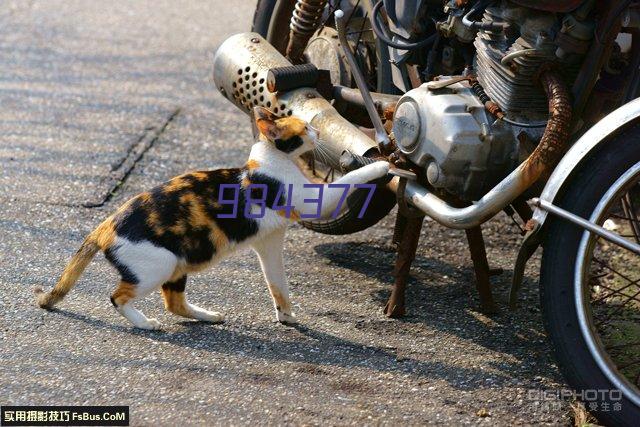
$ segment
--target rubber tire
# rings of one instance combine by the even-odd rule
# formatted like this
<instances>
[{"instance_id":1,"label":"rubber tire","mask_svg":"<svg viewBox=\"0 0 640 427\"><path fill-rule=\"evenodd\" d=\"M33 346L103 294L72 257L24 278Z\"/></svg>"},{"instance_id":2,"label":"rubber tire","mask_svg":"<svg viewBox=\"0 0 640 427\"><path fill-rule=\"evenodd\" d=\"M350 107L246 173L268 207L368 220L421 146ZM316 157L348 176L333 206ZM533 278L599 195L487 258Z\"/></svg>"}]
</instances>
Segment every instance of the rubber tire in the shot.
<instances>
[{"instance_id":1,"label":"rubber tire","mask_svg":"<svg viewBox=\"0 0 640 427\"><path fill-rule=\"evenodd\" d=\"M346 201L347 209L335 219L315 221L302 221L301 224L306 228L319 233L333 235L344 235L362 231L376 224L392 210L396 203L396 195L385 186L379 185L374 195L362 218L357 218L363 206L369 191L365 189L354 191ZM259 33L269 41L268 36L274 11L277 0L259 0L253 18L252 31ZM286 45L286 39L283 43L282 37L278 37L278 45L274 46L282 51ZM286 9L287 5L284 2L280 6ZM385 85L382 90L392 90ZM379 80L391 82L391 78Z\"/></svg>"},{"instance_id":2,"label":"rubber tire","mask_svg":"<svg viewBox=\"0 0 640 427\"><path fill-rule=\"evenodd\" d=\"M574 298L574 283L575 263L583 229L568 222L549 215L545 227L540 282L540 295L546 329L554 347L559 366L567 381L576 390L610 390L614 388L591 355L580 330ZM563 189L563 195L557 205L583 218L589 218L599 201L614 182L627 170L640 161L640 151L637 145L640 141L640 125L635 125L617 135L600 150L588 158L571 177L569 182ZM637 425L640 420L640 409L623 396L621 411L612 411L612 401L608 412L592 412L601 423L614 426Z\"/></svg>"}]
</instances>

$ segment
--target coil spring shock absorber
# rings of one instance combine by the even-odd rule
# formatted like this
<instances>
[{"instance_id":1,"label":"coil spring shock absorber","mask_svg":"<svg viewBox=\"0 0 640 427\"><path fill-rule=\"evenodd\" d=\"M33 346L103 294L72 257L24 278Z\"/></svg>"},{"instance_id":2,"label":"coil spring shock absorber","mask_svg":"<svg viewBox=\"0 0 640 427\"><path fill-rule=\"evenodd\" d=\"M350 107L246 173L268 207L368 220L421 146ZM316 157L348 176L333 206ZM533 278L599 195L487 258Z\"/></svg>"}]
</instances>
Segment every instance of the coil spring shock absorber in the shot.
<instances>
[{"instance_id":1,"label":"coil spring shock absorber","mask_svg":"<svg viewBox=\"0 0 640 427\"><path fill-rule=\"evenodd\" d=\"M286 52L288 59L295 64L303 63L303 53L310 38L317 29L321 19L327 0L297 0L291 17L290 26L289 40Z\"/></svg>"}]
</instances>

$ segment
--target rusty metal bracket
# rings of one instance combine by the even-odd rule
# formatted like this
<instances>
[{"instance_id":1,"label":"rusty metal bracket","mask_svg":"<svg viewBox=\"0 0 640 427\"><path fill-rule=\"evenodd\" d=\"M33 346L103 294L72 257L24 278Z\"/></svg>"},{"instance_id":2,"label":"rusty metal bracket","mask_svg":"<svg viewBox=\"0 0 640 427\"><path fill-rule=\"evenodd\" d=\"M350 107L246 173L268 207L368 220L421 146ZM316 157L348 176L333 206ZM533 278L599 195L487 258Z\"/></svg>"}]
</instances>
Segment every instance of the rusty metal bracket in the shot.
<instances>
[{"instance_id":1,"label":"rusty metal bracket","mask_svg":"<svg viewBox=\"0 0 640 427\"><path fill-rule=\"evenodd\" d=\"M540 230L539 224L533 224L533 222L528 222L534 227L526 234L518 253L514 267L509 297L509 306L511 310L515 310L517 306L518 295L524 278L524 271L528 261L540 245L541 241Z\"/></svg>"},{"instance_id":2,"label":"rusty metal bracket","mask_svg":"<svg viewBox=\"0 0 640 427\"><path fill-rule=\"evenodd\" d=\"M392 318L402 317L406 314L405 303L405 291L411 265L414 259L424 218L424 216L416 217L406 217L399 211L396 218L396 222L394 230L394 243L398 244L398 249L394 272L395 278L392 292L388 301L384 308L385 315Z\"/></svg>"},{"instance_id":3,"label":"rusty metal bracket","mask_svg":"<svg viewBox=\"0 0 640 427\"><path fill-rule=\"evenodd\" d=\"M399 212L407 218L416 218L425 216L423 212L416 208L409 205L406 200L405 193L407 182L409 180L415 181L417 178L413 172L399 169L391 169L390 173L399 177L399 181L396 194Z\"/></svg>"},{"instance_id":4,"label":"rusty metal bracket","mask_svg":"<svg viewBox=\"0 0 640 427\"><path fill-rule=\"evenodd\" d=\"M488 314L496 313L497 309L493 299L491 288L490 279L492 272L488 264L485 245L480 226L476 226L465 230L469 246L471 256L474 267L476 282L476 287L479 295L481 310Z\"/></svg>"}]
</instances>

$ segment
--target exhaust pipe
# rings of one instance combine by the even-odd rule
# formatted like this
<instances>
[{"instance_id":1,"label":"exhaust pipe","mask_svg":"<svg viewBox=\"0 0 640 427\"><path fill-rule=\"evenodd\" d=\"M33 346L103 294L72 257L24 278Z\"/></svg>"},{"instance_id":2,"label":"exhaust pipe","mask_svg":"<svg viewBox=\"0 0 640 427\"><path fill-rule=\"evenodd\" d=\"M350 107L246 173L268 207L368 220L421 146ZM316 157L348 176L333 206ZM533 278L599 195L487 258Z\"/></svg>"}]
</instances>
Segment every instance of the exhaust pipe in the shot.
<instances>
[{"instance_id":1,"label":"exhaust pipe","mask_svg":"<svg viewBox=\"0 0 640 427\"><path fill-rule=\"evenodd\" d=\"M346 150L359 155L364 155L373 149L377 150L376 143L338 113L328 101L313 88L303 88L284 93L270 93L267 87L267 74L269 69L293 65L286 58L257 33L241 33L228 38L218 49L214 58L214 81L216 86L226 98L247 114L251 114L251 109L255 106L262 106L281 116L294 115L306 121L318 130L324 153L329 153L328 164L336 169L340 169L339 157Z\"/></svg>"},{"instance_id":2,"label":"exhaust pipe","mask_svg":"<svg viewBox=\"0 0 640 427\"><path fill-rule=\"evenodd\" d=\"M252 107L260 105L280 115L295 115L308 122L319 131L321 143L325 148L324 152L330 153L327 163L336 169L340 169L339 157L346 149L361 156L372 150L377 150L377 145L374 141L345 119L315 89L303 88L284 93L270 93L266 86L267 74L270 68L290 66L290 62L257 33L242 33L229 38L219 47L214 59L214 81L221 93L245 113L250 114ZM571 110L568 92L561 80L550 70L541 73L540 78L549 100L550 118L541 141L530 157L478 201L470 206L462 208L453 207L415 181L409 181L404 188L404 198L427 215L448 228L467 229L477 226L493 217L531 185L544 173L553 167L561 155L568 138ZM399 178L395 176L388 186L395 192L399 192Z\"/></svg>"}]
</instances>

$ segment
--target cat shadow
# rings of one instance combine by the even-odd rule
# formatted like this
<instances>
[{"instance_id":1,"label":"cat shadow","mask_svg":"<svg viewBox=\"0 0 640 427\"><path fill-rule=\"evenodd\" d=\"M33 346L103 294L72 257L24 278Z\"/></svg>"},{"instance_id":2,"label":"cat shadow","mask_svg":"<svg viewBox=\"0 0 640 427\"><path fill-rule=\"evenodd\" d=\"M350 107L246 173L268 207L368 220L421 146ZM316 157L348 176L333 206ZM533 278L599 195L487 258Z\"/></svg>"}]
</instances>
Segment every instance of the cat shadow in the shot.
<instances>
[{"instance_id":1,"label":"cat shadow","mask_svg":"<svg viewBox=\"0 0 640 427\"><path fill-rule=\"evenodd\" d=\"M489 315L481 313L478 309L479 304L474 282L475 274L471 265L455 266L439 259L423 257L418 254L413 263L406 291L406 303L407 315L393 322L380 322L365 320L362 327L380 328L385 327L396 331L404 325L418 323L474 343L490 351L510 355L509 359L516 358L513 363L503 362L495 368L510 371L524 363L536 366L534 375L556 377L555 371L547 369L554 363L551 347L546 337L537 301L537 292L533 286L524 286L520 294L523 307L513 312L508 309L508 293L513 272L509 271L491 279L494 297L499 308L497 313ZM323 243L314 247L316 253L327 259L334 265L348 269L375 279L389 285L386 289L377 288L370 292L371 298L379 303L380 307L384 306L390 294L393 281L393 268L396 256L393 248L376 246L370 243ZM531 277L525 277L525 283L536 283ZM438 283L446 280L446 284Z\"/></svg>"},{"instance_id":2,"label":"cat shadow","mask_svg":"<svg viewBox=\"0 0 640 427\"><path fill-rule=\"evenodd\" d=\"M328 375L325 367L356 368L366 368L382 373L396 373L409 374L420 378L446 380L452 387L462 390L474 390L490 387L485 381L487 374L481 368L454 366L443 362L419 360L398 354L393 350L375 346L358 344L343 338L302 325L287 326L276 324L264 326L252 325L249 333L242 332L232 323L217 325L194 321L179 322L183 330L177 331L148 331L114 324L82 314L60 309L50 311L64 317L85 323L93 327L141 337L190 349L245 358L249 360L256 359L272 362L290 362L300 364L299 369L314 365L313 372ZM177 364L170 360L144 361L132 361L100 355L90 362L115 367L136 365L155 366L161 369L172 370L178 368ZM513 375L498 372L492 374L491 387L509 384ZM200 365L190 365L187 369L214 373L214 368L207 368ZM264 337L256 336L256 332L263 332Z\"/></svg>"}]
</instances>

